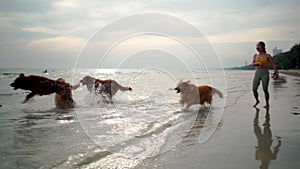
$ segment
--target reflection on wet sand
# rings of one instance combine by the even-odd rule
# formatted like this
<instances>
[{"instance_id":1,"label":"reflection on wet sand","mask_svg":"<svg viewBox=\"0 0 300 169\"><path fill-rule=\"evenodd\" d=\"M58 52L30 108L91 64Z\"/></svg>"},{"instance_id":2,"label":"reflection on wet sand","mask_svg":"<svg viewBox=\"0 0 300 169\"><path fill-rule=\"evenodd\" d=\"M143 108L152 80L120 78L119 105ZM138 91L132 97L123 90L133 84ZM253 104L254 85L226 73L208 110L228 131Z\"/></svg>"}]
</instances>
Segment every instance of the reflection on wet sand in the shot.
<instances>
[{"instance_id":1,"label":"reflection on wet sand","mask_svg":"<svg viewBox=\"0 0 300 169\"><path fill-rule=\"evenodd\" d=\"M209 113L213 113L209 111L209 108L203 109L200 108L197 113L197 116L192 126L188 132L185 136L183 141L181 142L188 142L189 139L197 138L200 134L202 129L204 126L207 119ZM189 143L193 145L195 143Z\"/></svg>"},{"instance_id":2,"label":"reflection on wet sand","mask_svg":"<svg viewBox=\"0 0 300 169\"><path fill-rule=\"evenodd\" d=\"M277 156L279 152L279 149L281 145L281 141L280 137L277 137L277 145L273 148L272 152L271 147L273 142L272 137L272 132L270 126L270 114L268 109L266 109L265 120L263 124L264 128L263 127L263 132L259 124L259 111L260 111L257 107L255 117L253 121L254 132L256 136L257 140L257 145L255 148L256 150L255 155L255 159L261 161L260 169L267 169L269 165L271 160L276 160Z\"/></svg>"},{"instance_id":3,"label":"reflection on wet sand","mask_svg":"<svg viewBox=\"0 0 300 169\"><path fill-rule=\"evenodd\" d=\"M284 84L288 83L287 82L286 77L284 76L280 76L279 78L273 81L272 82L273 86L275 91L277 91L278 88L284 88Z\"/></svg>"}]
</instances>

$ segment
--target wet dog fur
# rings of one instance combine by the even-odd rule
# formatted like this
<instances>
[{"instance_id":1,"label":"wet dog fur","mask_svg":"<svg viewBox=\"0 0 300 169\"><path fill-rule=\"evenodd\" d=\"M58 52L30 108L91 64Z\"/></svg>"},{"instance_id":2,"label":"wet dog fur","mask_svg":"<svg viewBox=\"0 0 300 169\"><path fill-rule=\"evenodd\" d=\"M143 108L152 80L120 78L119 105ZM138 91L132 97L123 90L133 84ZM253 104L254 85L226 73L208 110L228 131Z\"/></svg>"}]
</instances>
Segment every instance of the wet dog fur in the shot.
<instances>
[{"instance_id":1,"label":"wet dog fur","mask_svg":"<svg viewBox=\"0 0 300 169\"><path fill-rule=\"evenodd\" d=\"M38 76L34 75L26 76L22 73L15 79L13 83L9 85L14 88L14 90L20 89L32 91L28 94L23 102L24 103L28 101L28 100L36 95L41 95L39 96L45 95L49 95L53 93L55 93L59 95L60 99L55 100L55 104L58 105L58 108L70 108L74 107L72 106L74 102L72 98L72 92L70 86L71 85L67 83L63 80L53 80L42 76ZM67 102L69 106L62 106L66 104L62 103L59 103L60 101Z\"/></svg>"},{"instance_id":2,"label":"wet dog fur","mask_svg":"<svg viewBox=\"0 0 300 169\"><path fill-rule=\"evenodd\" d=\"M75 107L75 103L72 98L72 92L70 92L70 95L62 95L58 93L55 93L55 107L60 109L64 109L73 108ZM69 91L77 89L80 85L81 84L78 84L74 86L71 85L71 84L64 82L66 81L62 78L58 78L60 79L55 80L62 83L64 83L66 89L65 90Z\"/></svg>"},{"instance_id":3,"label":"wet dog fur","mask_svg":"<svg viewBox=\"0 0 300 169\"><path fill-rule=\"evenodd\" d=\"M180 93L180 103L182 106L183 108L185 105L185 109L189 109L192 105L197 104L203 105L206 103L210 104L211 106L212 101L212 97L215 93L216 94L221 98L223 98L223 94L217 89L210 86L205 85L203 86L196 86L192 84L190 84L190 81L184 82L182 80L180 81L179 81L176 88L174 89L178 92L176 93Z\"/></svg>"},{"instance_id":4,"label":"wet dog fur","mask_svg":"<svg viewBox=\"0 0 300 169\"><path fill-rule=\"evenodd\" d=\"M132 88L130 87L124 87L118 83L114 80L110 79L106 80L97 79L93 77L89 76L85 76L80 82L81 83L84 85L86 85L88 90L95 95L99 95L102 96L103 100L104 101L108 103L113 103L112 98L119 90L122 91L132 91Z\"/></svg>"}]
</instances>

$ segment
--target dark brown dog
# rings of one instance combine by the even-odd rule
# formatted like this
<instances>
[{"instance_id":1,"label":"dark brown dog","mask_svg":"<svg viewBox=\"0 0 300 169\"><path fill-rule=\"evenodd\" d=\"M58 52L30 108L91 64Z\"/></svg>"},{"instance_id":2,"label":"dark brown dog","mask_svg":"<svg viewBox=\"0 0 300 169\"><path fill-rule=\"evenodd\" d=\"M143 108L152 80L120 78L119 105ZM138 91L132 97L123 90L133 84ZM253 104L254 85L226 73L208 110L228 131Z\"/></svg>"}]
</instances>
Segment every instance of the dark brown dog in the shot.
<instances>
[{"instance_id":1,"label":"dark brown dog","mask_svg":"<svg viewBox=\"0 0 300 169\"><path fill-rule=\"evenodd\" d=\"M60 81L50 79L45 77L32 75L28 76L23 75L25 74L19 74L21 75L17 78L16 78L14 82L9 85L15 89L13 90L21 89L26 90L30 90L31 92L32 93L28 94L23 102L24 103L36 95L40 95L40 96L44 95L48 95L54 93L60 94L62 98L66 100L73 103L74 102L72 98L72 92L70 88L70 84Z\"/></svg>"},{"instance_id":2,"label":"dark brown dog","mask_svg":"<svg viewBox=\"0 0 300 169\"><path fill-rule=\"evenodd\" d=\"M84 85L86 85L88 90L92 93L96 95L101 95L103 99L109 103L112 103L112 96L114 96L119 90L124 91L132 91L132 88L130 87L124 87L118 83L114 80L109 79L107 80L103 80L97 79L93 77L89 76L85 76L80 82L81 83Z\"/></svg>"}]
</instances>

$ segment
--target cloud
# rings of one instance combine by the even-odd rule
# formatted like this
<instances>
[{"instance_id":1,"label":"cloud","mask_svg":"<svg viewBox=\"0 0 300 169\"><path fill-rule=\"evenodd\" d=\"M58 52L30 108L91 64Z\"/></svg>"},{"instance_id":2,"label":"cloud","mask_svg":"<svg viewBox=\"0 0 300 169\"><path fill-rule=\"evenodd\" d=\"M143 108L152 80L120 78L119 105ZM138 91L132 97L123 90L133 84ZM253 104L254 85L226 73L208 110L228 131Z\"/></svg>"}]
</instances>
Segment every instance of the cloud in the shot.
<instances>
[{"instance_id":1,"label":"cloud","mask_svg":"<svg viewBox=\"0 0 300 169\"><path fill-rule=\"evenodd\" d=\"M116 0L110 1L54 0L37 1L33 0L22 1L14 0L4 0L0 2L0 40L2 44L8 43L13 45L16 50L25 48L36 50L47 55L61 52L63 58L64 53L75 55L86 41L98 30L104 27L108 24L123 17L138 13L153 12L168 14L178 17L192 24L205 34L214 43L252 43L258 40L275 41L283 41L292 43L299 42L300 33L298 33L300 16L297 12L300 5L300 1L295 0L281 1L277 0L273 1L262 0L246 1L242 0L240 1L230 0L225 2L216 0L189 0L185 1L175 0L149 1L145 0L137 1L123 0L125 1ZM158 44L170 43L170 47L173 43L168 41L147 38L130 41L127 46L142 45L147 46L151 40ZM138 25L133 23L132 25L124 25L123 28L130 27L135 30ZM6 48L0 46L1 55L8 52ZM144 26L151 25L152 20L144 20ZM103 43L107 42L115 34L110 34ZM235 57L243 54L243 51L230 56ZM192 37L186 37L188 40L198 42ZM230 55L227 49L221 55ZM169 27L161 27L162 30L168 31ZM17 55L10 59L18 59ZM21 40L25 43L17 43ZM173 25L177 27L182 25Z\"/></svg>"},{"instance_id":2,"label":"cloud","mask_svg":"<svg viewBox=\"0 0 300 169\"><path fill-rule=\"evenodd\" d=\"M275 27L273 26L271 27L255 28L238 31L229 33L220 34L209 36L208 35L208 39L214 43L236 43L240 42L241 43L252 42L256 42L260 40L269 41L297 41L300 35L298 32L298 36L295 36L294 33L287 33L290 31L288 30L293 31L293 28L285 27Z\"/></svg>"},{"instance_id":3,"label":"cloud","mask_svg":"<svg viewBox=\"0 0 300 169\"><path fill-rule=\"evenodd\" d=\"M64 1L59 1L53 4L55 5L55 6L63 8L74 8L72 9L77 8L81 7L79 5L79 1L73 0L62 0Z\"/></svg>"},{"instance_id":4,"label":"cloud","mask_svg":"<svg viewBox=\"0 0 300 169\"><path fill-rule=\"evenodd\" d=\"M31 0L22 1L18 0L1 0L0 3L0 11L3 12L7 12L28 13L32 13L36 12L40 13L44 13L44 12L52 9L52 0L45 0L41 1Z\"/></svg>"},{"instance_id":5,"label":"cloud","mask_svg":"<svg viewBox=\"0 0 300 169\"><path fill-rule=\"evenodd\" d=\"M48 38L36 40L32 41L27 44L27 46L34 50L44 51L50 53L70 53L79 52L85 42L85 40L80 38L72 37L55 37L53 38Z\"/></svg>"},{"instance_id":6,"label":"cloud","mask_svg":"<svg viewBox=\"0 0 300 169\"><path fill-rule=\"evenodd\" d=\"M5 17L3 16L1 17L0 18L0 28L2 29L12 27L12 25L10 21L9 17Z\"/></svg>"},{"instance_id":7,"label":"cloud","mask_svg":"<svg viewBox=\"0 0 300 169\"><path fill-rule=\"evenodd\" d=\"M36 33L40 33L53 34L59 34L59 31L54 30L46 27L24 27L26 28L21 28L21 30L32 32Z\"/></svg>"},{"instance_id":8,"label":"cloud","mask_svg":"<svg viewBox=\"0 0 300 169\"><path fill-rule=\"evenodd\" d=\"M234 2L227 1L223 3L219 2L220 3L214 7L216 8L210 8L214 1L209 5L205 6L209 8L200 7L201 9L200 11L199 9L195 10L193 9L186 12L182 12L176 13L174 10L174 15L182 18L190 22L198 28L205 34L209 36L223 36L224 34L233 35L231 39L234 39L240 35L240 32L247 32L246 37L240 42L243 42L249 38L251 43L251 38L256 35L257 32L253 31L253 35L250 30L255 30L265 28L269 29L275 35L281 34L285 38L281 40L287 40L288 34L291 32L297 32L296 29L300 28L300 23L295 21L300 20L300 16L295 13L297 10L296 8L300 6L300 1L289 0L288 3L284 1L273 1L269 3L265 1L249 1L245 2L243 1L232 3ZM265 37L270 40L273 39L280 40L278 37ZM220 8L220 4L225 5ZM295 41L292 37L291 41ZM276 29L271 30L272 27ZM259 37L261 38L266 39L263 37ZM227 42L231 42L231 40Z\"/></svg>"},{"instance_id":9,"label":"cloud","mask_svg":"<svg viewBox=\"0 0 300 169\"><path fill-rule=\"evenodd\" d=\"M288 22L289 24L293 24L295 29L299 24L294 21L299 19L299 15L295 15L295 8L300 3L296 1L289 1L290 3L275 1L271 3L264 1L259 2L260 6L256 6L258 1L243 1L239 2L233 1L224 2L216 1L203 1L189 0L188 2L175 0L168 1L164 0L159 2L153 1L109 1L90 1L68 0L62 1L52 1L44 4L47 8L38 3L31 5L44 9L43 15L37 15L33 9L30 13L19 11L5 18L10 17L11 23L15 26L24 28L33 27L44 27L53 29L67 36L78 36L87 38L100 28L113 21L122 17L137 13L150 12L161 12L177 16L191 23L197 27L207 35L215 35L227 33L233 34L248 29L254 29L267 26L267 27L283 25L282 23ZM13 1L8 4L18 3ZM53 32L48 30L51 35ZM7 6L7 3L2 4ZM287 10L294 8L294 10ZM249 34L249 37L253 35Z\"/></svg>"}]
</instances>

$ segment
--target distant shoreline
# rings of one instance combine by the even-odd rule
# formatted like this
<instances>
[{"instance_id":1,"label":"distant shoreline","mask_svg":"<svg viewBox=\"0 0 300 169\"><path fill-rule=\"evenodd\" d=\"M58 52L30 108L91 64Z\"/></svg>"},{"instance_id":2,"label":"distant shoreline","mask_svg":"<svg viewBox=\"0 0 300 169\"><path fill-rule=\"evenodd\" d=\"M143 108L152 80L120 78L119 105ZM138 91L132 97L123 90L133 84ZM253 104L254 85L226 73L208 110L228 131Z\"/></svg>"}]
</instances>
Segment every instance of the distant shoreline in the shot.
<instances>
[{"instance_id":1,"label":"distant shoreline","mask_svg":"<svg viewBox=\"0 0 300 169\"><path fill-rule=\"evenodd\" d=\"M300 77L300 69L290 69L286 70L282 69L279 69L279 73L285 74L288 75ZM244 71L249 70L255 70L255 68L253 67L247 66L243 66L245 67L238 67L228 68L224 68L224 70L246 70ZM268 69L271 70L273 69Z\"/></svg>"}]
</instances>

